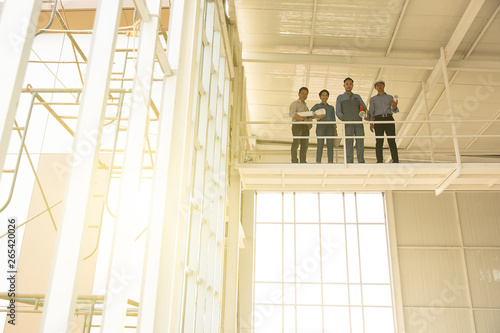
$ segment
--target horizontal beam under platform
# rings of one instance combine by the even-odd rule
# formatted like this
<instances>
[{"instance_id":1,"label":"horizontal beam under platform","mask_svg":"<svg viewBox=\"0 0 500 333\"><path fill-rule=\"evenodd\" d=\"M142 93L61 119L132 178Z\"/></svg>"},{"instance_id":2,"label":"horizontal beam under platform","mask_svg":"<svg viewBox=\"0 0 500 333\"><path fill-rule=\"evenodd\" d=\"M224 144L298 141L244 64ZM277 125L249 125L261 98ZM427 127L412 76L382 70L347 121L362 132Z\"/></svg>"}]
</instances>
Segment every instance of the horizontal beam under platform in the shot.
<instances>
[{"instance_id":1,"label":"horizontal beam under platform","mask_svg":"<svg viewBox=\"0 0 500 333\"><path fill-rule=\"evenodd\" d=\"M245 52L242 59L243 63L274 63L330 65L341 65L367 67L386 68L402 68L426 70L432 70L440 58L425 59L421 58L383 57L369 56L335 55L303 54L281 53L269 53ZM487 60L451 60L447 67L450 70L489 72L500 72L500 62Z\"/></svg>"},{"instance_id":2,"label":"horizontal beam under platform","mask_svg":"<svg viewBox=\"0 0 500 333\"><path fill-rule=\"evenodd\" d=\"M241 163L236 166L239 171L244 189L251 190L274 191L373 191L396 190L438 190L443 182L448 181L446 190L500 190L500 163L462 163L462 168L460 174L450 182L449 175L457 169L457 163L415 163L381 164L368 163L360 164L319 164L313 163L305 164Z\"/></svg>"}]
</instances>

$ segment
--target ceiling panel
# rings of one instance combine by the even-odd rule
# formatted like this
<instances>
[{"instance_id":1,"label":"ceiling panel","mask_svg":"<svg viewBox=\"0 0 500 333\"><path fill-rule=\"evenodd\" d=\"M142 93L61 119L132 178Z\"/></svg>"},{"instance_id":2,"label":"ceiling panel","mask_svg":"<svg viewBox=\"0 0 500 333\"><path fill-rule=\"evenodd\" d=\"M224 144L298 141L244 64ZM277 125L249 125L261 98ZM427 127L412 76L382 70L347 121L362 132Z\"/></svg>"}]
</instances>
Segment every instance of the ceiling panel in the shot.
<instances>
[{"instance_id":1,"label":"ceiling panel","mask_svg":"<svg viewBox=\"0 0 500 333\"><path fill-rule=\"evenodd\" d=\"M358 57L365 59L395 58L395 63L399 65L397 58L416 59L433 59L437 66L440 55L440 47L446 47L472 0L429 0L407 1L408 5L404 10L405 0L357 1L338 0L272 1L234 0L243 54L254 52L300 54L301 58L286 58L290 63L279 63L279 56L273 58L273 64L255 57L250 62L244 61L247 84L249 120L273 119L283 121L291 102L297 99L298 88L306 85L310 91L307 103L309 108L319 101L318 92L326 87L330 92L330 104L334 104L337 95L343 93L343 79L349 75L355 82L354 92L360 94L367 104L375 92L372 85L376 78L385 79L387 93L399 95L400 112L395 118L399 120L410 119L425 120L425 109L423 104L416 105L424 83L428 81L431 70L405 66L382 68L370 64L356 65ZM500 109L500 102L496 97L500 91L500 73L496 71L473 71L467 69L455 75L454 71L448 70L448 76L454 79L451 83L451 93L456 119L466 122L457 126L459 134L479 134L497 130L496 126L485 127L486 123L474 123L469 120L481 119L492 120ZM500 30L500 19L496 11L500 4L498 0L486 0L458 44L454 59L460 60L472 49L469 60L500 62L500 40L497 35ZM448 120L449 114L442 74L438 74L437 83L427 88L427 100L432 120ZM474 152L487 149L494 151L499 149L500 142L498 138L481 138L471 143L471 139L459 138L460 146ZM273 126L277 136L291 135L289 127L281 125L252 125L252 134L265 133ZM405 125L397 124L397 134L411 135L418 133L423 136L427 131L427 125ZM307 61L309 55L332 55L344 57L330 62ZM264 146L277 149L281 146L282 152L289 152L289 139L275 139L276 144ZM432 125L436 133L451 133L451 126L447 123ZM453 151L453 142L447 139L439 147ZM414 143L409 148L415 150L422 149L422 145ZM411 141L405 138L399 147L404 147ZM374 140L366 139L366 146L372 145Z\"/></svg>"}]
</instances>

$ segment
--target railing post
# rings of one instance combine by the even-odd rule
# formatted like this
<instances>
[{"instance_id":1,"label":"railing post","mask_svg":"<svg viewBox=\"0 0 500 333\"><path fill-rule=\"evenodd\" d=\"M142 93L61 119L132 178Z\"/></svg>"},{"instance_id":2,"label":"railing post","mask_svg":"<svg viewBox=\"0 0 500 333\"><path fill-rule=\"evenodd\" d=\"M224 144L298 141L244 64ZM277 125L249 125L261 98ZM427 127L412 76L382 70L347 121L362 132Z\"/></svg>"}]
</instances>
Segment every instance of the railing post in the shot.
<instances>
[{"instance_id":1,"label":"railing post","mask_svg":"<svg viewBox=\"0 0 500 333\"><path fill-rule=\"evenodd\" d=\"M343 122L342 125L344 134L344 138L343 153L344 163L344 167L347 168L347 164L346 151L346 139L347 141L346 134L346 126ZM354 145L354 142L353 143Z\"/></svg>"},{"instance_id":2,"label":"railing post","mask_svg":"<svg viewBox=\"0 0 500 333\"><path fill-rule=\"evenodd\" d=\"M427 122L428 132L430 137L429 138L429 145L431 156L431 163L434 163L434 142L432 136L431 122ZM430 121L430 115L428 106L428 102L425 88L425 84L422 80L422 92L424 101L424 105L426 114L426 121Z\"/></svg>"}]
</instances>

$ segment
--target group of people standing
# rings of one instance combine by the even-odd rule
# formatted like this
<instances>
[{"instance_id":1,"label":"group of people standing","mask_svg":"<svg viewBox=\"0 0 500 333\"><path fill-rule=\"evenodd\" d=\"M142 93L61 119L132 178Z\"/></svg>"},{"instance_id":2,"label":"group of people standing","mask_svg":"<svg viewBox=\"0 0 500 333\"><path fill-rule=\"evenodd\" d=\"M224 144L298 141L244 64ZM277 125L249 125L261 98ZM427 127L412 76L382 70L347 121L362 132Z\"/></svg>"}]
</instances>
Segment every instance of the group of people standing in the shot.
<instances>
[{"instance_id":1,"label":"group of people standing","mask_svg":"<svg viewBox=\"0 0 500 333\"><path fill-rule=\"evenodd\" d=\"M376 153L377 163L383 163L383 151L384 133L389 136L388 141L393 163L399 163L398 153L395 138L395 124L385 122L394 121L393 114L399 112L397 99L385 93L385 82L381 80L375 81L374 86L378 93L370 99L368 112L366 106L360 95L353 93L354 81L349 77L344 80L343 86L346 92L337 96L336 107L328 104L329 92L325 89L319 92L321 102L313 106L310 111L325 110L325 112L318 112L312 116L300 116L309 110L305 102L309 92L307 87L300 88L298 94L299 99L290 104L289 113L292 118L292 133L294 137L291 149L291 157L292 163L306 163L306 158L309 142L309 138L295 138L301 136L308 137L313 118L317 119L316 133L317 137L332 137L326 139L328 163L333 163L333 137L337 136L337 124L321 124L321 122L336 121L336 115L341 121L358 122L360 124L345 124L345 136L362 136L356 139L356 151L358 163L364 163L364 127L362 120L372 121L370 128L371 132L375 131L376 139ZM345 138L347 163L353 163L354 153L354 138ZM317 138L317 145L316 162L321 163L325 138ZM300 144L300 151L299 157L297 157L297 150ZM385 123L376 123L381 121Z\"/></svg>"}]
</instances>

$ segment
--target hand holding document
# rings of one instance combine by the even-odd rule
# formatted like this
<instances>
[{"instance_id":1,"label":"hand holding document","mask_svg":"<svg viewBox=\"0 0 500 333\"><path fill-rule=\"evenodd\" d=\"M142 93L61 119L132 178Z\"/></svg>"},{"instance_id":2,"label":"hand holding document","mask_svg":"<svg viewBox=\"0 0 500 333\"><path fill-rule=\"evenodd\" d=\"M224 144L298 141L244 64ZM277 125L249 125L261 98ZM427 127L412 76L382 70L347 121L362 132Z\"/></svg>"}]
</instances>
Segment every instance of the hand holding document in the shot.
<instances>
[{"instance_id":1,"label":"hand holding document","mask_svg":"<svg viewBox=\"0 0 500 333\"><path fill-rule=\"evenodd\" d=\"M326 114L326 110L324 109L319 109L315 111L309 111L297 112L298 115L302 117L313 117L316 115L324 115Z\"/></svg>"}]
</instances>

